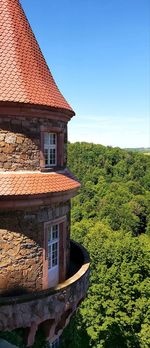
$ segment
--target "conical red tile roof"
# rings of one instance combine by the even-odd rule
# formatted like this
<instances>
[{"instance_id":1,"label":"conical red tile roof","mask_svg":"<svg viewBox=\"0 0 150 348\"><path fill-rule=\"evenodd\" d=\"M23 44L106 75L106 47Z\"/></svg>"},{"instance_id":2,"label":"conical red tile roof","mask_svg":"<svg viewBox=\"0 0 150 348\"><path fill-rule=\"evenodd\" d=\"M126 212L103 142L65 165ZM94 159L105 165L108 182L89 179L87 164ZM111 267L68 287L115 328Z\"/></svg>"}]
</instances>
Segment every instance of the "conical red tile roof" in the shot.
<instances>
[{"instance_id":1,"label":"conical red tile roof","mask_svg":"<svg viewBox=\"0 0 150 348\"><path fill-rule=\"evenodd\" d=\"M75 114L60 92L50 72L26 17L22 8L18 0L0 0L0 101L5 102L15 102L46 106L52 108L69 110L73 116Z\"/></svg>"}]
</instances>

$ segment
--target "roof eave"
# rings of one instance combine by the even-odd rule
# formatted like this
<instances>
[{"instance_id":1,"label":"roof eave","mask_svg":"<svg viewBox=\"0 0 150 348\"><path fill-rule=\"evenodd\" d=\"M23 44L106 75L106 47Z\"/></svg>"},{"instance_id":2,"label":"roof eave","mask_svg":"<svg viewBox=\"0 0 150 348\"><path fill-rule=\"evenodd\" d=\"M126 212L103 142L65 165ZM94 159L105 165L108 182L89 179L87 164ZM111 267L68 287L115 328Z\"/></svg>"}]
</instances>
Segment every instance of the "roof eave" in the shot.
<instances>
[{"instance_id":1,"label":"roof eave","mask_svg":"<svg viewBox=\"0 0 150 348\"><path fill-rule=\"evenodd\" d=\"M11 116L34 117L47 118L57 120L61 120L66 122L70 120L74 115L75 117L75 112L72 110L67 109L58 107L52 107L45 105L37 105L28 103L24 103L8 101L0 101L0 116L3 117Z\"/></svg>"},{"instance_id":2,"label":"roof eave","mask_svg":"<svg viewBox=\"0 0 150 348\"><path fill-rule=\"evenodd\" d=\"M54 192L41 194L31 195L21 195L9 196L5 197L5 200L1 195L0 200L0 211L7 210L14 210L19 209L19 210L31 207L39 207L39 206L65 202L70 199L77 195L78 189L79 191L80 186L78 186L78 187L64 191Z\"/></svg>"}]
</instances>

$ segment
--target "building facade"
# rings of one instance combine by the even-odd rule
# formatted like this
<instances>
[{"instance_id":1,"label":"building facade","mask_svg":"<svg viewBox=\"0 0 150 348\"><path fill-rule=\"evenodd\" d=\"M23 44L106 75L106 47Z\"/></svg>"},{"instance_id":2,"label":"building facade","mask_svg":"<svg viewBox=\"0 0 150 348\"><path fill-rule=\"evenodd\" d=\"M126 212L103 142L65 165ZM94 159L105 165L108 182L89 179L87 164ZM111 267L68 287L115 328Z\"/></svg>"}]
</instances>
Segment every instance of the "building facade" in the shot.
<instances>
[{"instance_id":1,"label":"building facade","mask_svg":"<svg viewBox=\"0 0 150 348\"><path fill-rule=\"evenodd\" d=\"M0 330L12 330L21 327L25 329L27 346L32 346L37 329L41 328L54 347L62 331L69 321L70 317L86 294L88 284L89 264L88 256L84 248L74 242L70 242L70 199L76 195L80 185L79 181L67 170L67 124L75 113L60 92L49 70L23 10L18 0L0 0L0 22L2 26L2 31L0 35L0 64L1 68L0 91L0 241L1 254L0 267Z\"/></svg>"}]
</instances>

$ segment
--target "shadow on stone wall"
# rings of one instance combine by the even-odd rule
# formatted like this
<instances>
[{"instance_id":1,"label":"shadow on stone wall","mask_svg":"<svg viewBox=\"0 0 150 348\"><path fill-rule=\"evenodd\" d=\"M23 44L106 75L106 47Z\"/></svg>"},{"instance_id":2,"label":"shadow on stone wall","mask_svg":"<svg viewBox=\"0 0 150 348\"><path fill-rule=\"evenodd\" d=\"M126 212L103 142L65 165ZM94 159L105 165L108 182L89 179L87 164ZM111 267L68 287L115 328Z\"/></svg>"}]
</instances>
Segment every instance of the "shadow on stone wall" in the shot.
<instances>
[{"instance_id":1,"label":"shadow on stone wall","mask_svg":"<svg viewBox=\"0 0 150 348\"><path fill-rule=\"evenodd\" d=\"M27 289L28 288L20 287L20 286L16 284L15 286L6 290L2 290L0 293L0 297L8 297L12 296L11 297L29 294L32 292Z\"/></svg>"},{"instance_id":2,"label":"shadow on stone wall","mask_svg":"<svg viewBox=\"0 0 150 348\"><path fill-rule=\"evenodd\" d=\"M17 238L21 238L26 237L31 240L35 241L35 243L41 247L43 246L43 239L44 237L42 232L41 234L41 225L37 220L35 213L36 212L31 209L31 210L28 209L28 213L30 211L30 215L26 215L26 213L25 212L21 210L13 212L13 211L6 212L2 212L0 215L1 222L0 223L0 233L3 234L3 230L5 232L5 236L4 237L1 241L10 242L12 241L13 237L9 236L7 237L6 233L15 233L16 244L17 246Z\"/></svg>"},{"instance_id":3,"label":"shadow on stone wall","mask_svg":"<svg viewBox=\"0 0 150 348\"><path fill-rule=\"evenodd\" d=\"M13 212L9 211L10 212L3 212L3 214L0 214L0 242L1 256L0 267L1 265L0 274L0 289L1 293L6 289L10 289L10 291L18 294L25 293L34 289L40 290L42 286L43 268L43 253L44 237L44 233L41 232L43 228L43 224L39 223L36 218L36 215L32 210L29 217L27 213L22 211ZM26 287L28 283L28 291Z\"/></svg>"}]
</instances>

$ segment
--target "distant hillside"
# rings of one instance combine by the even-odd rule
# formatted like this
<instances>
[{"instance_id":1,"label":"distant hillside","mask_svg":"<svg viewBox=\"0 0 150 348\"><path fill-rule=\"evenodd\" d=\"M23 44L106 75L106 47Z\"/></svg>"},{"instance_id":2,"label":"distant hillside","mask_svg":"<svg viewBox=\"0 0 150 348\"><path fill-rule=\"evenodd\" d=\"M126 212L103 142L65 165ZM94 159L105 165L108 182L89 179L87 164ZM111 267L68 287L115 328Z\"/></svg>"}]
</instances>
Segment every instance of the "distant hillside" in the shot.
<instances>
[{"instance_id":1,"label":"distant hillside","mask_svg":"<svg viewBox=\"0 0 150 348\"><path fill-rule=\"evenodd\" d=\"M150 147L145 148L143 147L139 148L125 148L125 150L134 152L138 152L145 153L145 154L150 153Z\"/></svg>"}]
</instances>

